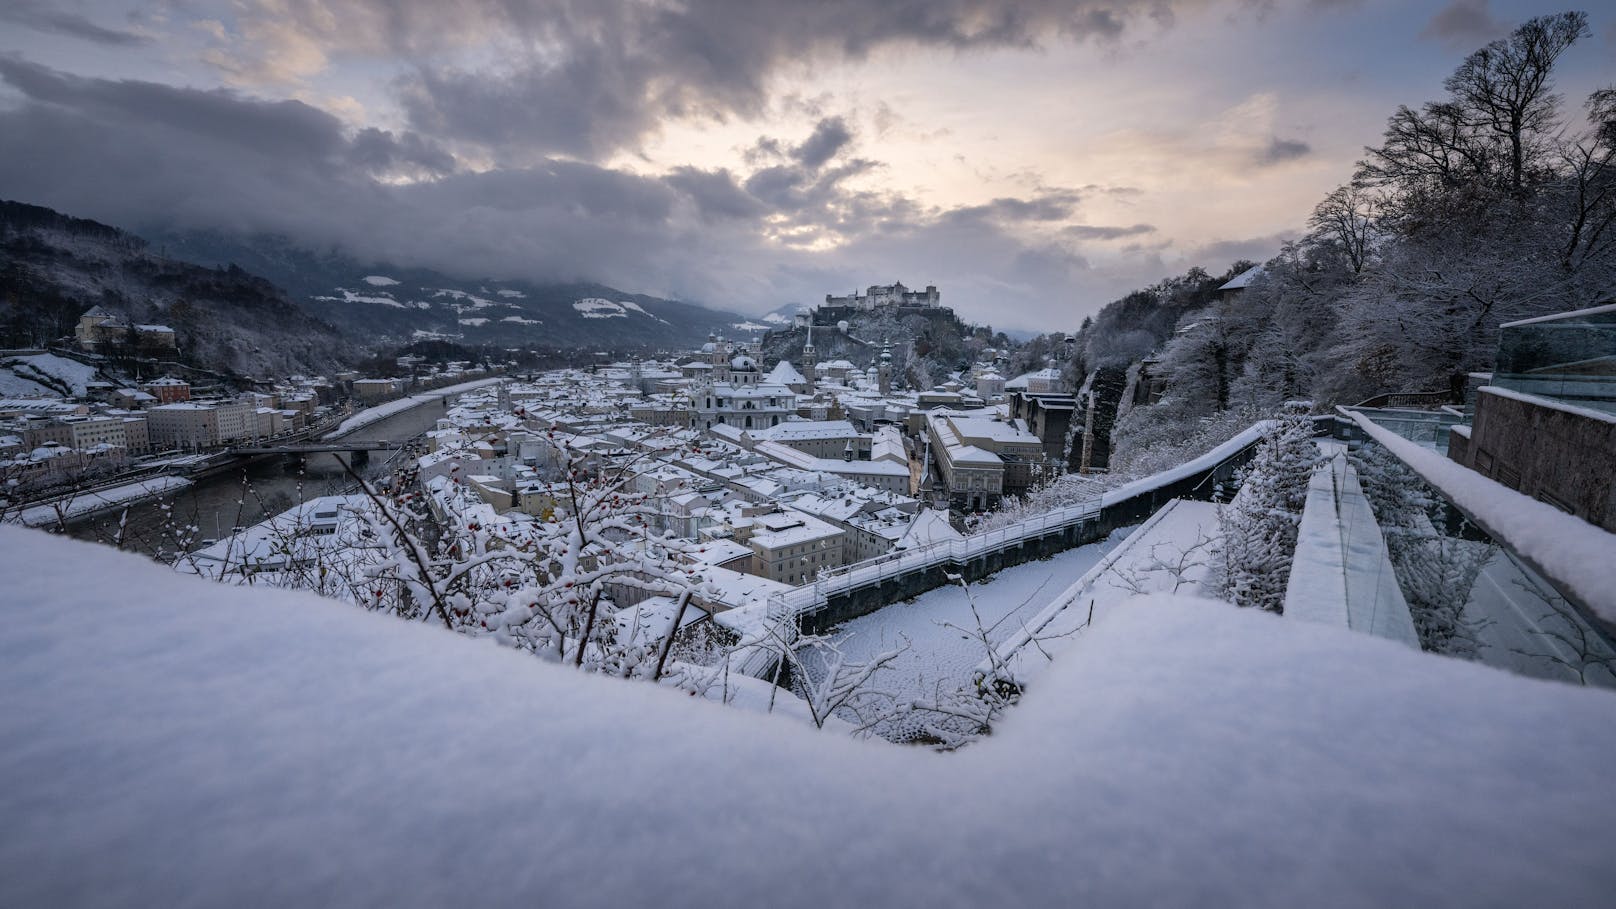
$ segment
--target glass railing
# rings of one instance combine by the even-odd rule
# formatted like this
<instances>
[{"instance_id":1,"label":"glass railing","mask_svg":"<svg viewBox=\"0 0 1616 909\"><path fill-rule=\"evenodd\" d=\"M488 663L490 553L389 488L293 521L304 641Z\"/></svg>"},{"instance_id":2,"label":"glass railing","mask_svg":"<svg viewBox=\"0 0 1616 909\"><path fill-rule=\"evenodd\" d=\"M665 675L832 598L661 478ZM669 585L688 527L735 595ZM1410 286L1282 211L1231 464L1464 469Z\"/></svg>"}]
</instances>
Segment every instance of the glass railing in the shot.
<instances>
[{"instance_id":1,"label":"glass railing","mask_svg":"<svg viewBox=\"0 0 1616 909\"><path fill-rule=\"evenodd\" d=\"M1616 304L1585 310L1507 324L1500 329L1497 363L1491 381L1494 386L1616 413Z\"/></svg>"},{"instance_id":2,"label":"glass railing","mask_svg":"<svg viewBox=\"0 0 1616 909\"><path fill-rule=\"evenodd\" d=\"M1447 454L1451 426L1469 422L1460 410L1433 410L1429 411L1380 408L1353 407L1349 409L1363 414L1373 421L1398 435L1445 455Z\"/></svg>"},{"instance_id":3,"label":"glass railing","mask_svg":"<svg viewBox=\"0 0 1616 909\"><path fill-rule=\"evenodd\" d=\"M1350 456L1384 542L1386 557L1424 650L1469 659L1527 676L1609 688L1616 687L1616 643L1609 628L1592 621L1549 580L1524 562L1504 540L1494 539L1468 519L1450 501L1382 447L1369 441Z\"/></svg>"}]
</instances>

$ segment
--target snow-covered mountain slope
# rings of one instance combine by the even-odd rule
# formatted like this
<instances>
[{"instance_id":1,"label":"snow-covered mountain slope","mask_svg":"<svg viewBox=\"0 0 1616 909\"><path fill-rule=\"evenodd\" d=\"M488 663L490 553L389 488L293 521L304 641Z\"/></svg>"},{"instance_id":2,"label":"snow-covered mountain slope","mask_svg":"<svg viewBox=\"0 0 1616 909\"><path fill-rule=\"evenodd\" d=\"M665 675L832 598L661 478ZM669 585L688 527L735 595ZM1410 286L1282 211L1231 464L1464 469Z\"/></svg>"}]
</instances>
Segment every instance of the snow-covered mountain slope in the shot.
<instances>
[{"instance_id":1,"label":"snow-covered mountain slope","mask_svg":"<svg viewBox=\"0 0 1616 909\"><path fill-rule=\"evenodd\" d=\"M775 328L790 327L794 322L796 316L810 311L811 307L805 304L790 303L780 306L758 318L759 321Z\"/></svg>"},{"instance_id":2,"label":"snow-covered mountain slope","mask_svg":"<svg viewBox=\"0 0 1616 909\"><path fill-rule=\"evenodd\" d=\"M85 396L87 384L100 378L97 367L55 354L46 353L0 358L0 396Z\"/></svg>"},{"instance_id":3,"label":"snow-covered mountain slope","mask_svg":"<svg viewBox=\"0 0 1616 909\"><path fill-rule=\"evenodd\" d=\"M134 235L96 222L70 217L42 207L0 200L0 347L42 347L72 335L80 314L97 304L134 322L167 324L176 330L181 358L209 370L262 376L326 370L342 363L347 345L334 336L332 328L289 301L278 287L239 268L210 268L172 259Z\"/></svg>"},{"instance_id":4,"label":"snow-covered mountain slope","mask_svg":"<svg viewBox=\"0 0 1616 909\"><path fill-rule=\"evenodd\" d=\"M701 341L712 332L732 332L742 316L689 303L625 292L596 283L538 283L518 280L462 279L436 270L393 263L364 262L338 251L315 252L284 238L189 232L153 234L172 254L208 265L234 262L279 284L310 312L333 323L365 343L402 342L425 337L453 339L468 344L543 346L686 346Z\"/></svg>"}]
</instances>

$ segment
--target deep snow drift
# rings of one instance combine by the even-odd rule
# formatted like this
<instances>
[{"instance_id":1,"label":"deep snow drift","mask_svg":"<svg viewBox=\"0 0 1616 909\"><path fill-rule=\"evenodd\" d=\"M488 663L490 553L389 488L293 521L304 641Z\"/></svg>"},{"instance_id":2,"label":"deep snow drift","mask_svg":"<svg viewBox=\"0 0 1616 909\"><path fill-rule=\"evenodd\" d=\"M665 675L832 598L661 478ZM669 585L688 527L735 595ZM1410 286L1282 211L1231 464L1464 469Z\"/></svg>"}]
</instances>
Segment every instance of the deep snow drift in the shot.
<instances>
[{"instance_id":1,"label":"deep snow drift","mask_svg":"<svg viewBox=\"0 0 1616 909\"><path fill-rule=\"evenodd\" d=\"M1599 905L1616 886L1609 819L1616 809L1607 771L1616 748L1616 697L1413 652L1403 645L1198 600L1140 599L1111 611L1061 655L992 737L952 755L843 738L648 685L581 675L495 646L296 593L212 584L106 548L0 526L0 575L7 579L0 651L0 905L639 905L651 900L668 905Z\"/></svg>"}]
</instances>

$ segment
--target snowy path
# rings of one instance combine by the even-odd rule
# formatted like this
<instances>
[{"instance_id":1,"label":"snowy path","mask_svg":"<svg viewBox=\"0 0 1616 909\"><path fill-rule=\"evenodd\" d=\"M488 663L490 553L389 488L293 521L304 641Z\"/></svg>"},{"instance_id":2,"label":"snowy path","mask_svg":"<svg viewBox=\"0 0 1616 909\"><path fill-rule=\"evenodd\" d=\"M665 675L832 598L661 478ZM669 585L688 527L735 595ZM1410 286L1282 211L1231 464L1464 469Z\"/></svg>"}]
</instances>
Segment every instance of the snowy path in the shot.
<instances>
[{"instance_id":1,"label":"snowy path","mask_svg":"<svg viewBox=\"0 0 1616 909\"><path fill-rule=\"evenodd\" d=\"M70 520L104 509L178 491L191 485L192 481L181 477L163 476L89 493L77 494L53 504L33 506L22 511L19 516L20 522L29 527L42 527L54 524L61 520Z\"/></svg>"},{"instance_id":2,"label":"snowy path","mask_svg":"<svg viewBox=\"0 0 1616 909\"><path fill-rule=\"evenodd\" d=\"M949 625L975 631L969 600L961 586L953 585L925 593L911 600L899 602L843 624L834 639L850 662L862 662L909 642L909 649L872 679L873 687L896 694L899 702L932 699L940 688L945 694L969 683L975 666L985 657L981 645ZM1106 540L1060 553L1047 560L1030 562L1004 570L971 586L977 609L993 643L1000 643L1022 629L1022 623L1038 613L1050 600L1096 564L1122 541L1127 531L1119 531Z\"/></svg>"},{"instance_id":3,"label":"snowy path","mask_svg":"<svg viewBox=\"0 0 1616 909\"><path fill-rule=\"evenodd\" d=\"M431 401L481 388L502 381L498 377L478 380L412 395L359 411L349 416L333 431L323 438L334 439Z\"/></svg>"}]
</instances>

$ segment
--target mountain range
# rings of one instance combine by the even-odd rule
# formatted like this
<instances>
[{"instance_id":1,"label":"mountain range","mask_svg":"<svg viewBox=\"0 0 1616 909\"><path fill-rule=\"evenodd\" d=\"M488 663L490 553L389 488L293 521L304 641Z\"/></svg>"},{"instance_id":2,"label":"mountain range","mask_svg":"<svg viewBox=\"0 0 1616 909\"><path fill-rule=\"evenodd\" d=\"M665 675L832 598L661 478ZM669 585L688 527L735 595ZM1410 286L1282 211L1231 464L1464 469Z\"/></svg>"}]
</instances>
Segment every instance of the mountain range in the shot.
<instances>
[{"instance_id":1,"label":"mountain range","mask_svg":"<svg viewBox=\"0 0 1616 909\"><path fill-rule=\"evenodd\" d=\"M216 232L151 232L144 235L168 256L208 266L234 264L274 282L308 313L330 323L359 342L371 346L441 338L467 345L628 348L680 348L699 343L710 334L756 331L769 327L738 314L690 303L628 292L597 283L541 283L522 280L468 279L409 264L366 262L335 249L315 251L282 236L240 236Z\"/></svg>"},{"instance_id":2,"label":"mountain range","mask_svg":"<svg viewBox=\"0 0 1616 909\"><path fill-rule=\"evenodd\" d=\"M70 341L81 314L97 305L132 324L163 324L174 328L178 342L177 359L187 365L239 376L265 376L326 371L351 360L351 349L334 328L291 301L279 287L238 267L207 268L154 253L144 240L107 225L16 202L0 201L0 347L41 348Z\"/></svg>"},{"instance_id":3,"label":"mountain range","mask_svg":"<svg viewBox=\"0 0 1616 909\"><path fill-rule=\"evenodd\" d=\"M136 323L163 323L177 330L182 355L194 365L229 373L260 376L322 371L422 339L451 340L470 347L675 350L695 346L711 334L745 335L781 326L697 304L622 291L596 282L544 283L520 280L468 279L409 264L365 262L338 249L315 250L286 237L191 231L129 231L20 202L0 201L0 347L46 347L69 339L80 314L97 304Z\"/></svg>"}]
</instances>

